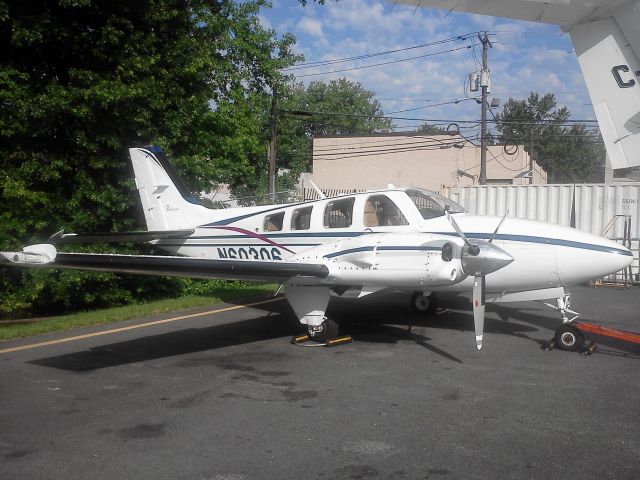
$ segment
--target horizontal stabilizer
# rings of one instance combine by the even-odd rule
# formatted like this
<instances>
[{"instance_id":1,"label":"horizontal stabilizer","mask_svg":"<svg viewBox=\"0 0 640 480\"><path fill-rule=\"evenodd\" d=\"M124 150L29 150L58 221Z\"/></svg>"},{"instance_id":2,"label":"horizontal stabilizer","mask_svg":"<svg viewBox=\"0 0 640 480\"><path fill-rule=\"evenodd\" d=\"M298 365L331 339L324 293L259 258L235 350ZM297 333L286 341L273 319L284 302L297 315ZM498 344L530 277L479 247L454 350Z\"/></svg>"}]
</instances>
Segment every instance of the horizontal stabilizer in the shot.
<instances>
[{"instance_id":1,"label":"horizontal stabilizer","mask_svg":"<svg viewBox=\"0 0 640 480\"><path fill-rule=\"evenodd\" d=\"M50 244L38 244L25 247L22 252L0 252L0 265L38 266L49 265L54 262L57 256L57 252L54 246Z\"/></svg>"},{"instance_id":2,"label":"horizontal stabilizer","mask_svg":"<svg viewBox=\"0 0 640 480\"><path fill-rule=\"evenodd\" d=\"M193 234L195 230L191 229L185 229L181 230L145 231L118 232L108 233L96 233L82 234L58 232L49 238L49 242L54 245L69 244L111 243L140 242L144 242L161 239L168 239L185 238Z\"/></svg>"}]
</instances>

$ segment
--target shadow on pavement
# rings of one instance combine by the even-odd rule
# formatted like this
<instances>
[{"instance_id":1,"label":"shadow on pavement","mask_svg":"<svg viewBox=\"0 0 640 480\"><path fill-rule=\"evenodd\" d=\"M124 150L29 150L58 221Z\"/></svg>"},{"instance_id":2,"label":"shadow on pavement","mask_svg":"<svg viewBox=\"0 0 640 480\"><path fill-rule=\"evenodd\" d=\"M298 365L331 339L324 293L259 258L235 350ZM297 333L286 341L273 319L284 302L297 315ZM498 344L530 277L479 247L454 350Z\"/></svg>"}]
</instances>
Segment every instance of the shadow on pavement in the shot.
<instances>
[{"instance_id":1,"label":"shadow on pavement","mask_svg":"<svg viewBox=\"0 0 640 480\"><path fill-rule=\"evenodd\" d=\"M300 325L291 313L286 302L282 301L259 306L270 311L264 315L254 318L200 328L191 328L159 334L146 336L125 341L103 345L78 352L34 360L28 363L71 371L87 371L162 358L250 343L292 335L300 330Z\"/></svg>"}]
</instances>

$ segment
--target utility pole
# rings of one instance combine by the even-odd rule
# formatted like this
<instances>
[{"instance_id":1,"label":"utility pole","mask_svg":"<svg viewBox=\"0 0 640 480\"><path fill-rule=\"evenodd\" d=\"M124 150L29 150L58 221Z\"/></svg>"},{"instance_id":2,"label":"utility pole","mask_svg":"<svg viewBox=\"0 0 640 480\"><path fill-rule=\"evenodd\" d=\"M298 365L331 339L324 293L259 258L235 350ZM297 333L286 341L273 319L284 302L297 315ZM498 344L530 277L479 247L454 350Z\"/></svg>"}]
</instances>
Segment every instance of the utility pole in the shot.
<instances>
[{"instance_id":1,"label":"utility pole","mask_svg":"<svg viewBox=\"0 0 640 480\"><path fill-rule=\"evenodd\" d=\"M269 121L270 127L267 153L268 161L268 194L271 201L275 201L275 191L276 169L276 142L277 130L276 126L277 114L277 87L274 85L272 93L272 100Z\"/></svg>"},{"instance_id":2,"label":"utility pole","mask_svg":"<svg viewBox=\"0 0 640 480\"><path fill-rule=\"evenodd\" d=\"M482 35L478 34L478 37L483 45L482 56L482 69L480 77L481 95L481 136L480 140L481 144L481 160L479 182L482 185L486 184L486 168L487 146L487 96L490 83L489 70L487 64L487 54L488 48L492 46L489 40L486 31Z\"/></svg>"},{"instance_id":3,"label":"utility pole","mask_svg":"<svg viewBox=\"0 0 640 480\"><path fill-rule=\"evenodd\" d=\"M529 184L533 184L533 174L534 176L533 167L533 156L534 140L534 136L533 125L531 125L530 136L530 142L529 163L530 176L529 179Z\"/></svg>"}]
</instances>

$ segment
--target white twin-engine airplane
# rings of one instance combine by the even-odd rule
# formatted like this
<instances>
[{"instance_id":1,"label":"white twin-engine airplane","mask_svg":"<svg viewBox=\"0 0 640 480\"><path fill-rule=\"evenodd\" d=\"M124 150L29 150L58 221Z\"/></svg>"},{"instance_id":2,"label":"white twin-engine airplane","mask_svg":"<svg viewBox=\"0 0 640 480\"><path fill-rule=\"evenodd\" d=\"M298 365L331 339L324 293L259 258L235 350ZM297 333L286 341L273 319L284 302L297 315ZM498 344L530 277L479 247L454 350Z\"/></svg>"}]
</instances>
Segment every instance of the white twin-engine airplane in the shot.
<instances>
[{"instance_id":1,"label":"white twin-engine airplane","mask_svg":"<svg viewBox=\"0 0 640 480\"><path fill-rule=\"evenodd\" d=\"M485 300L498 302L555 299L565 322L571 322L566 287L610 274L630 265L632 257L631 251L610 240L561 226L520 219L469 215L456 203L435 193L416 188L392 188L292 204L212 210L194 202L162 155L149 149L133 148L129 150L149 232L84 235L57 233L47 243L25 247L22 252L0 252L0 264L185 276L200 278L243 279L278 282L286 285L285 295L298 318L313 338L326 338L332 326L325 316L331 293L359 290L360 297L387 288L414 292L414 306L420 310L428 310L433 291L472 291L477 349L482 347ZM148 240L174 256L154 256L58 253L54 244L133 240Z\"/></svg>"},{"instance_id":2,"label":"white twin-engine airplane","mask_svg":"<svg viewBox=\"0 0 640 480\"><path fill-rule=\"evenodd\" d=\"M559 25L563 31L570 34L584 77L610 162L614 169L622 169L640 166L640 0L387 0L397 3L479 14ZM572 79L562 78L570 90Z\"/></svg>"}]
</instances>

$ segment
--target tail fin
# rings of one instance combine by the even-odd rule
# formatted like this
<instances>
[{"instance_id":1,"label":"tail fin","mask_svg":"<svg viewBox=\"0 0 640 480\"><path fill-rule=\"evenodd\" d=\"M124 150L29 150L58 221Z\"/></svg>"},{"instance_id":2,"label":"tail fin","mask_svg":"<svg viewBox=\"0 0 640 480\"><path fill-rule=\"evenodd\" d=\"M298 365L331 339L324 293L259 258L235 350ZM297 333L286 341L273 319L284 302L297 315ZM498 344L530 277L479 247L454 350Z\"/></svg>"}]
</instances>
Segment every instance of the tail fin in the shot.
<instances>
[{"instance_id":1,"label":"tail fin","mask_svg":"<svg viewBox=\"0 0 640 480\"><path fill-rule=\"evenodd\" d=\"M578 24L571 31L571 35L581 68L583 72L611 165L615 169L634 167L640 165L640 29L640 4L633 6L628 2L611 17L591 22Z\"/></svg>"},{"instance_id":2,"label":"tail fin","mask_svg":"<svg viewBox=\"0 0 640 480\"><path fill-rule=\"evenodd\" d=\"M135 180L142 204L148 230L171 230L189 228L205 223L211 218L211 210L197 203L195 199L188 191L167 161L160 155L154 154L151 149L137 148L131 148L129 151L135 175Z\"/></svg>"}]
</instances>

